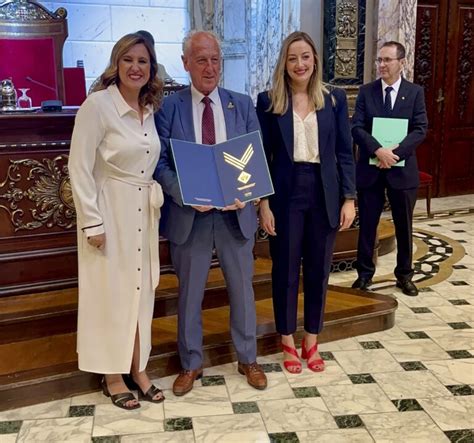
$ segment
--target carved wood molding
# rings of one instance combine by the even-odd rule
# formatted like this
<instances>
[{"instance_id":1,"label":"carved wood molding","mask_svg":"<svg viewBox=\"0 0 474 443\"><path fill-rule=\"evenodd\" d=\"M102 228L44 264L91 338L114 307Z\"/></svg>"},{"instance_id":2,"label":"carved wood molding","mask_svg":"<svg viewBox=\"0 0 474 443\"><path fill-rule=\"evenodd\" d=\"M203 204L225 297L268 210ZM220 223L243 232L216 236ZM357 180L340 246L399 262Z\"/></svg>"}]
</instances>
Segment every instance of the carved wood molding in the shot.
<instances>
[{"instance_id":1,"label":"carved wood molding","mask_svg":"<svg viewBox=\"0 0 474 443\"><path fill-rule=\"evenodd\" d=\"M433 45L431 33L432 16L430 8L426 8L422 12L419 25L420 26L419 37L419 41L417 42L415 67L416 83L422 86L426 92L430 89L433 73L431 68L432 66L432 51Z\"/></svg>"},{"instance_id":2,"label":"carved wood molding","mask_svg":"<svg viewBox=\"0 0 474 443\"><path fill-rule=\"evenodd\" d=\"M458 60L459 60L457 75L457 81L458 89L457 93L458 99L458 111L461 119L463 118L469 99L469 93L471 86L473 71L473 54L474 50L473 39L474 29L473 10L465 11L462 27L462 43L459 52Z\"/></svg>"},{"instance_id":3,"label":"carved wood molding","mask_svg":"<svg viewBox=\"0 0 474 443\"><path fill-rule=\"evenodd\" d=\"M22 230L36 230L42 228L50 228L59 227L67 230L76 226L76 214L73 202L71 186L67 167L68 155L60 155L52 159L45 158L40 161L32 159L11 160L5 177L0 184L0 208L7 212L15 232Z\"/></svg>"}]
</instances>

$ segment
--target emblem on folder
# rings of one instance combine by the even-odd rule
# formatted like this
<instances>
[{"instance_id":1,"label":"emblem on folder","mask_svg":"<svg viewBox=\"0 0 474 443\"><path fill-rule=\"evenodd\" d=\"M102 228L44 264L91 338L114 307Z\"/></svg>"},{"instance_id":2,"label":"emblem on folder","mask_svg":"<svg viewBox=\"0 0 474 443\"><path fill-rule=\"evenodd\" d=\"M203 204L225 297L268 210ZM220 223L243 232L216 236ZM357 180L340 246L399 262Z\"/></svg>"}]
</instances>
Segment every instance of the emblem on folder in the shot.
<instances>
[{"instance_id":1,"label":"emblem on folder","mask_svg":"<svg viewBox=\"0 0 474 443\"><path fill-rule=\"evenodd\" d=\"M247 165L254 153L253 145L249 144L247 148L241 158L237 158L226 152L223 152L225 162L229 164L242 171L238 177L238 181L244 184L247 184L252 175L244 171L246 165Z\"/></svg>"}]
</instances>

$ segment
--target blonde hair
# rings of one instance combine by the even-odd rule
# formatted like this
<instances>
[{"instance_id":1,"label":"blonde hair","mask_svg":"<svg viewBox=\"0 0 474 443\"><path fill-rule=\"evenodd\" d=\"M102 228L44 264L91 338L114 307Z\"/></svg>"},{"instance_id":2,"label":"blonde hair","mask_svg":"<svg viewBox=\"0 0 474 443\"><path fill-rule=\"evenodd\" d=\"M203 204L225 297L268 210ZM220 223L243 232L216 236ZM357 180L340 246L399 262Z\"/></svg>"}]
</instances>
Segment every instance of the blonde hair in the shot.
<instances>
[{"instance_id":1,"label":"blonde hair","mask_svg":"<svg viewBox=\"0 0 474 443\"><path fill-rule=\"evenodd\" d=\"M325 101L324 94L328 94L329 91L322 81L322 72L321 65L314 42L308 34L300 31L296 31L287 36L282 45L274 72L272 78L272 87L269 91L269 96L271 104L268 110L276 114L282 115L287 111L289 102L289 93L291 90L291 85L289 76L286 70L286 64L290 45L295 42L300 41L304 41L310 46L313 53L315 64L313 72L308 83L307 92L316 111L324 108Z\"/></svg>"},{"instance_id":2,"label":"blonde hair","mask_svg":"<svg viewBox=\"0 0 474 443\"><path fill-rule=\"evenodd\" d=\"M158 65L155 50L149 39L138 33L132 33L126 35L119 39L112 49L109 64L94 86L91 92L94 92L102 90L113 84L119 86L120 82L118 71L118 65L121 58L134 46L138 44L143 44L146 48L148 52L150 60L150 78L147 84L142 87L139 94L139 103L141 107L151 104L155 111L160 107L163 95L163 82L157 77Z\"/></svg>"}]
</instances>

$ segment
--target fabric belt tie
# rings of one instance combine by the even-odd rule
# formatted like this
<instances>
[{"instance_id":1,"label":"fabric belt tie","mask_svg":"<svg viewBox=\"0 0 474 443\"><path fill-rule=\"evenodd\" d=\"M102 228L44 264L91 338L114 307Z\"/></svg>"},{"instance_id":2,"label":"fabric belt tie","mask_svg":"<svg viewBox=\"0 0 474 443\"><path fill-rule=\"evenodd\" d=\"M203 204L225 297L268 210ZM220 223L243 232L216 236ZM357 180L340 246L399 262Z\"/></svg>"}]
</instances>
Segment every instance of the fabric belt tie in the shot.
<instances>
[{"instance_id":1,"label":"fabric belt tie","mask_svg":"<svg viewBox=\"0 0 474 443\"><path fill-rule=\"evenodd\" d=\"M160 208L163 204L164 198L161 185L154 180L146 180L107 163L106 168L108 174L108 178L122 182L132 186L149 188L149 205L151 240L149 243L151 266L152 286L154 289L158 286L160 274L159 249L159 241L158 224L160 216Z\"/></svg>"}]
</instances>

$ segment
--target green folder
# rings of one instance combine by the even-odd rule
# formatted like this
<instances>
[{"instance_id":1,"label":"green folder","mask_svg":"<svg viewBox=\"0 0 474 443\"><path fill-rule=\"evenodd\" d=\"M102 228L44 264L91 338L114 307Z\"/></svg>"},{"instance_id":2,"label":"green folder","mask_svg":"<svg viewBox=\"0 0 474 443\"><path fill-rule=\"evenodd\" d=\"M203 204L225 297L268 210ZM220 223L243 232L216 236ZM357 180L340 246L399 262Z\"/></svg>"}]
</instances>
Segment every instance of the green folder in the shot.
<instances>
[{"instance_id":1,"label":"green folder","mask_svg":"<svg viewBox=\"0 0 474 443\"><path fill-rule=\"evenodd\" d=\"M408 119L391 118L373 117L372 136L384 147L389 147L399 143L407 136L408 130ZM370 157L369 162L370 165L379 165L379 159ZM402 167L405 166L405 160L401 160L392 166Z\"/></svg>"}]
</instances>

